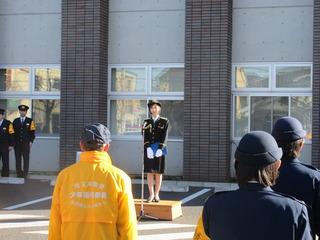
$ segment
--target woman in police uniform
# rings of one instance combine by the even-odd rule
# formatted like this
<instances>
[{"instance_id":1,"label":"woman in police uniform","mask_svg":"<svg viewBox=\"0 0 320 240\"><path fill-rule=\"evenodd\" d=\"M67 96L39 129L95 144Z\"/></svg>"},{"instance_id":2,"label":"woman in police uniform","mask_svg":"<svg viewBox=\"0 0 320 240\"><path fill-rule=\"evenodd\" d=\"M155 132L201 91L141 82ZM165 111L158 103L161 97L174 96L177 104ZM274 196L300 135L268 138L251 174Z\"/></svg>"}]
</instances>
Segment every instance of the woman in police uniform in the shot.
<instances>
[{"instance_id":1,"label":"woman in police uniform","mask_svg":"<svg viewBox=\"0 0 320 240\"><path fill-rule=\"evenodd\" d=\"M144 144L144 172L147 173L147 180L148 184L149 194L148 202L153 201L160 202L159 193L161 187L162 179L162 174L164 173L165 163L165 155L167 154L166 143L168 131L169 122L167 118L160 117L161 107L161 103L155 100L150 100L148 104L149 111L151 115L151 118L144 120L143 128ZM155 179L155 188L154 185L154 177Z\"/></svg>"}]
</instances>

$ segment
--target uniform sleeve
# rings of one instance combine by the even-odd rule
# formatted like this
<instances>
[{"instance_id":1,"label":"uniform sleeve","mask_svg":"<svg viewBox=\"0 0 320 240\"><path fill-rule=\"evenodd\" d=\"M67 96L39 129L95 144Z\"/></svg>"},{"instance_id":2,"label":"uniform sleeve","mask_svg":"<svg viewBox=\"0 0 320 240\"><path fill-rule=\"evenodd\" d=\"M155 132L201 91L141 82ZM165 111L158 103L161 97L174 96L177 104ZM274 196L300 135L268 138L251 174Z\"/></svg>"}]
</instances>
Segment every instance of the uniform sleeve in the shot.
<instances>
[{"instance_id":1,"label":"uniform sleeve","mask_svg":"<svg viewBox=\"0 0 320 240\"><path fill-rule=\"evenodd\" d=\"M145 148L150 147L151 143L150 142L150 138L149 140L150 135L145 133L147 132L146 131L150 130L151 125L147 123L146 119L143 123L141 130L141 134L143 135L144 139L144 146Z\"/></svg>"},{"instance_id":2,"label":"uniform sleeve","mask_svg":"<svg viewBox=\"0 0 320 240\"><path fill-rule=\"evenodd\" d=\"M193 238L193 240L210 240L210 239L206 234L204 228L203 219L203 215L202 213L200 217L199 217L197 225L195 231Z\"/></svg>"},{"instance_id":3,"label":"uniform sleeve","mask_svg":"<svg viewBox=\"0 0 320 240\"><path fill-rule=\"evenodd\" d=\"M14 145L14 130L13 125L11 122L9 125L9 131L8 129L9 137L9 145L12 146Z\"/></svg>"},{"instance_id":4,"label":"uniform sleeve","mask_svg":"<svg viewBox=\"0 0 320 240\"><path fill-rule=\"evenodd\" d=\"M136 240L137 238L137 221L135 207L132 193L131 188L131 182L130 178L126 175L124 175L124 178L122 184L122 192L119 193L118 200L119 207L117 223L117 227L118 237L117 239L122 240Z\"/></svg>"},{"instance_id":5,"label":"uniform sleeve","mask_svg":"<svg viewBox=\"0 0 320 240\"><path fill-rule=\"evenodd\" d=\"M302 209L301 213L298 219L298 225L296 229L295 238L293 239L300 240L308 240L313 239L312 237L309 220L306 206L303 206Z\"/></svg>"},{"instance_id":6,"label":"uniform sleeve","mask_svg":"<svg viewBox=\"0 0 320 240\"><path fill-rule=\"evenodd\" d=\"M168 136L169 121L168 119L161 135L159 141L160 139L159 147L157 148L161 149L164 149L166 147Z\"/></svg>"},{"instance_id":7,"label":"uniform sleeve","mask_svg":"<svg viewBox=\"0 0 320 240\"><path fill-rule=\"evenodd\" d=\"M320 182L317 182L316 191L316 195L314 211L314 230L317 235L320 236Z\"/></svg>"},{"instance_id":8,"label":"uniform sleeve","mask_svg":"<svg viewBox=\"0 0 320 240\"><path fill-rule=\"evenodd\" d=\"M50 213L49 232L48 240L60 240L62 239L61 232L61 227L62 219L61 221L60 202L60 197L59 199L61 184L61 175L60 177L58 176L55 186L53 195Z\"/></svg>"},{"instance_id":9,"label":"uniform sleeve","mask_svg":"<svg viewBox=\"0 0 320 240\"><path fill-rule=\"evenodd\" d=\"M31 120L30 130L30 134L31 142L33 142L35 138L35 132L36 128L35 124L33 120Z\"/></svg>"}]
</instances>

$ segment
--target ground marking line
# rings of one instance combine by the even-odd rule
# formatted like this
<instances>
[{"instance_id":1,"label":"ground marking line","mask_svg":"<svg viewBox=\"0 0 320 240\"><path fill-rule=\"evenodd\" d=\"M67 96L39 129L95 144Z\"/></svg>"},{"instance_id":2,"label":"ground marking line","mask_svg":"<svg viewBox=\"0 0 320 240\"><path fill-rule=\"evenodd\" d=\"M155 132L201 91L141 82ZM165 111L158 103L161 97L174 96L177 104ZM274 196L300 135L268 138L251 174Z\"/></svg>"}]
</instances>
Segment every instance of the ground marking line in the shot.
<instances>
[{"instance_id":1,"label":"ground marking line","mask_svg":"<svg viewBox=\"0 0 320 240\"><path fill-rule=\"evenodd\" d=\"M156 240L177 240L188 239L192 239L194 234L194 232L182 232L178 233L174 233L160 234L142 235L138 236L138 240L151 240L149 239Z\"/></svg>"},{"instance_id":2,"label":"ground marking line","mask_svg":"<svg viewBox=\"0 0 320 240\"><path fill-rule=\"evenodd\" d=\"M31 215L15 214L0 214L0 220L14 220L12 219L17 220L22 219L39 218L44 218L44 216L35 215Z\"/></svg>"},{"instance_id":3,"label":"ground marking line","mask_svg":"<svg viewBox=\"0 0 320 240\"><path fill-rule=\"evenodd\" d=\"M166 223L158 223L154 224L138 224L137 229L139 230L137 231L152 230L166 229L179 228L188 228L195 227L195 225L186 224L182 224Z\"/></svg>"},{"instance_id":4,"label":"ground marking line","mask_svg":"<svg viewBox=\"0 0 320 240\"><path fill-rule=\"evenodd\" d=\"M23 232L21 233L31 234L35 234L48 235L48 230L45 230L41 231L33 231Z\"/></svg>"},{"instance_id":5,"label":"ground marking line","mask_svg":"<svg viewBox=\"0 0 320 240\"><path fill-rule=\"evenodd\" d=\"M204 194L212 190L210 189L204 188L206 189L203 189L200 191L193 194L189 196L184 198L181 200L182 204L184 204Z\"/></svg>"},{"instance_id":6,"label":"ground marking line","mask_svg":"<svg viewBox=\"0 0 320 240\"><path fill-rule=\"evenodd\" d=\"M33 227L37 227L48 226L49 222L50 221L32 221L28 222L14 222L4 223L0 223L0 229L4 229L19 228Z\"/></svg>"},{"instance_id":7,"label":"ground marking line","mask_svg":"<svg viewBox=\"0 0 320 240\"><path fill-rule=\"evenodd\" d=\"M50 196L42 198L27 202L15 205L8 207L2 209L6 210L12 210L26 206L34 204L40 202L52 199L52 196Z\"/></svg>"}]
</instances>

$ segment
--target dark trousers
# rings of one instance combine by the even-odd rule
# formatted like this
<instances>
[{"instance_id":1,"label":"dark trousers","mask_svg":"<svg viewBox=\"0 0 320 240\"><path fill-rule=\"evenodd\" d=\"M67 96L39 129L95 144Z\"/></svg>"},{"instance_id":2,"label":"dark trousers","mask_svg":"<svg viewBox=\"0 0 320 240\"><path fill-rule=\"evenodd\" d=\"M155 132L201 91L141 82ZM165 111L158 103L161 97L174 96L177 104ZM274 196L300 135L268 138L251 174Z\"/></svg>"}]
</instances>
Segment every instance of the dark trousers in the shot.
<instances>
[{"instance_id":1,"label":"dark trousers","mask_svg":"<svg viewBox=\"0 0 320 240\"><path fill-rule=\"evenodd\" d=\"M22 142L24 143L19 143L15 144L14 150L15 150L16 165L16 169L17 177L22 177L26 178L28 174L29 168L29 161L30 147L30 143L28 142ZM22 165L21 167L22 161L22 157L23 159L23 172L22 169Z\"/></svg>"},{"instance_id":2,"label":"dark trousers","mask_svg":"<svg viewBox=\"0 0 320 240\"><path fill-rule=\"evenodd\" d=\"M0 149L0 159L2 159L2 167L1 176L4 177L9 177L9 149L7 148L6 150L2 149Z\"/></svg>"}]
</instances>

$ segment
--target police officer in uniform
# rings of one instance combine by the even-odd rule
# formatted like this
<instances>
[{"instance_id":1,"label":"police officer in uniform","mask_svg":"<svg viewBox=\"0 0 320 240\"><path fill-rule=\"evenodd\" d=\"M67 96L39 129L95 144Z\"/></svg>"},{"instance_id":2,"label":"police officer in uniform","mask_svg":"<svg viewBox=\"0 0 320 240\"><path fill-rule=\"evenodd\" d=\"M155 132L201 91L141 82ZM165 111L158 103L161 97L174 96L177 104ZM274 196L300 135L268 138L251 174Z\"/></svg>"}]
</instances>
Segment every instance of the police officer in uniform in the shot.
<instances>
[{"instance_id":1,"label":"police officer in uniform","mask_svg":"<svg viewBox=\"0 0 320 240\"><path fill-rule=\"evenodd\" d=\"M274 138L268 133L261 131L255 131L245 135L241 140L235 152L235 167L239 189L234 191L217 192L208 199L205 204L194 235L194 240L212 239L223 240L281 240L302 239L307 240L312 239L306 207L304 203L292 197L274 192L270 187L276 180L281 163L282 151L278 146Z\"/></svg>"},{"instance_id":2,"label":"police officer in uniform","mask_svg":"<svg viewBox=\"0 0 320 240\"><path fill-rule=\"evenodd\" d=\"M315 234L320 235L320 172L312 166L301 163L298 158L304 146L304 140L306 133L301 124L296 118L290 117L283 117L276 122L273 129L272 134L283 151L282 164L279 170L280 174L273 189L280 192L291 195L298 199L303 201L307 204L309 216L313 237L315 237Z\"/></svg>"},{"instance_id":3,"label":"police officer in uniform","mask_svg":"<svg viewBox=\"0 0 320 240\"><path fill-rule=\"evenodd\" d=\"M144 120L143 126L144 140L144 172L147 173L147 178L149 193L149 197L147 201L150 202L152 201L159 202L160 200L159 194L161 186L162 180L162 174L164 173L165 163L165 156L167 153L166 144L169 124L169 120L160 116L161 108L161 102L154 100L150 100L148 103L148 107L151 114L151 118ZM154 177L155 179L155 189L154 186Z\"/></svg>"},{"instance_id":4,"label":"police officer in uniform","mask_svg":"<svg viewBox=\"0 0 320 240\"><path fill-rule=\"evenodd\" d=\"M21 116L13 121L14 133L14 146L16 162L16 167L17 177L23 178L22 177L26 178L28 174L29 168L29 160L30 150L33 142L35 138L35 125L33 119L26 117L27 112L29 107L25 105L19 105L18 107L20 115ZM22 162L22 156L23 158L23 172L21 166Z\"/></svg>"},{"instance_id":5,"label":"police officer in uniform","mask_svg":"<svg viewBox=\"0 0 320 240\"><path fill-rule=\"evenodd\" d=\"M4 177L9 177L9 151L11 151L12 150L14 141L13 136L14 132L12 123L8 120L4 118L5 110L0 108L0 157L2 160L2 169L1 176Z\"/></svg>"}]
</instances>

